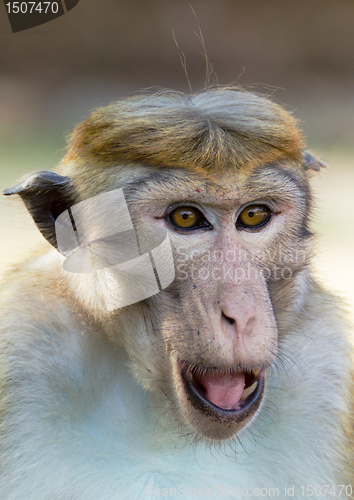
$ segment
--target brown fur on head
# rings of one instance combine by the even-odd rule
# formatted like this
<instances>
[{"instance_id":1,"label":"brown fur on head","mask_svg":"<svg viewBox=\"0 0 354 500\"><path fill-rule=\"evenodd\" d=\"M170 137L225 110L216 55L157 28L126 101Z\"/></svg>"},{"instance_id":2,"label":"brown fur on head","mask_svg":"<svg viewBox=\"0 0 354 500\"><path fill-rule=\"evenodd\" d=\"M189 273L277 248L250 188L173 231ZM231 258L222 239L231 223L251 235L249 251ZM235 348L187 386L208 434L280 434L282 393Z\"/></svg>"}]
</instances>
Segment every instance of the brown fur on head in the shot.
<instances>
[{"instance_id":1,"label":"brown fur on head","mask_svg":"<svg viewBox=\"0 0 354 500\"><path fill-rule=\"evenodd\" d=\"M110 167L115 167L126 164L147 164L154 167L172 167L198 170L229 171L276 161L281 157L301 163L302 132L297 128L297 120L281 107L268 99L242 90L238 88L226 87L206 90L198 94L190 96L178 92L166 91L153 94L144 94L127 98L95 111L75 129L70 138L69 151L63 162L63 171L73 173L78 180L78 186L85 185L88 177L93 175L100 176L102 171Z\"/></svg>"}]
</instances>

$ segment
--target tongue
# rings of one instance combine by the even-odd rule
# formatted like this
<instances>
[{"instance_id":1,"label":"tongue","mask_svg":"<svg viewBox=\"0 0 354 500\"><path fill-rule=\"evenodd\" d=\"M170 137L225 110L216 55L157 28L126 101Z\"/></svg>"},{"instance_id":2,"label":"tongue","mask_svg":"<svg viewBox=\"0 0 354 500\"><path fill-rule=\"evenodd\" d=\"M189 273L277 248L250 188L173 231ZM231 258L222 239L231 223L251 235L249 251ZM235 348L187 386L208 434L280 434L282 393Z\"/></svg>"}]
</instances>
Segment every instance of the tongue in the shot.
<instances>
[{"instance_id":1,"label":"tongue","mask_svg":"<svg viewBox=\"0 0 354 500\"><path fill-rule=\"evenodd\" d=\"M223 409L236 409L239 405L242 394L245 384L245 375L242 371L237 373L225 375L220 377L202 376L198 377L198 382L205 390L205 397L215 405Z\"/></svg>"}]
</instances>

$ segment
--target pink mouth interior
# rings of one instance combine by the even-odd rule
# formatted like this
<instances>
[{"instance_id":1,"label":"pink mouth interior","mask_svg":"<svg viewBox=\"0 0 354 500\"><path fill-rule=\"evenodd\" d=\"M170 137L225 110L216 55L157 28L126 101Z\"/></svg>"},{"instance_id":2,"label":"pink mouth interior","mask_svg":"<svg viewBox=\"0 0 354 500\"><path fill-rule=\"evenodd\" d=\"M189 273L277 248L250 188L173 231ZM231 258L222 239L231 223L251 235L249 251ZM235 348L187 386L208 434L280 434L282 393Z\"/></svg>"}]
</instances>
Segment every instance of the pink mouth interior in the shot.
<instances>
[{"instance_id":1,"label":"pink mouth interior","mask_svg":"<svg viewBox=\"0 0 354 500\"><path fill-rule=\"evenodd\" d=\"M245 386L245 375L243 371L231 374L227 374L219 376L205 375L199 375L196 380L200 386L205 390L205 397L215 405L223 409L238 409L243 391Z\"/></svg>"}]
</instances>

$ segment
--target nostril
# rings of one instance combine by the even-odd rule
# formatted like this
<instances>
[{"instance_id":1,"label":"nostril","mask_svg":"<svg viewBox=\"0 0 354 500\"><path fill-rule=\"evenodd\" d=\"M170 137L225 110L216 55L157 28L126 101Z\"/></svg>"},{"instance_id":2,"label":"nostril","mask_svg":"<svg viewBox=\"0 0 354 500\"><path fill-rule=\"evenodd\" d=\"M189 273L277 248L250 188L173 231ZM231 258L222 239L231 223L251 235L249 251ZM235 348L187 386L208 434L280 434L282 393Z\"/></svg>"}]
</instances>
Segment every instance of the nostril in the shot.
<instances>
[{"instance_id":1,"label":"nostril","mask_svg":"<svg viewBox=\"0 0 354 500\"><path fill-rule=\"evenodd\" d=\"M227 316L222 312L222 317L226 319L227 322L231 325L235 324L235 319L231 318Z\"/></svg>"}]
</instances>

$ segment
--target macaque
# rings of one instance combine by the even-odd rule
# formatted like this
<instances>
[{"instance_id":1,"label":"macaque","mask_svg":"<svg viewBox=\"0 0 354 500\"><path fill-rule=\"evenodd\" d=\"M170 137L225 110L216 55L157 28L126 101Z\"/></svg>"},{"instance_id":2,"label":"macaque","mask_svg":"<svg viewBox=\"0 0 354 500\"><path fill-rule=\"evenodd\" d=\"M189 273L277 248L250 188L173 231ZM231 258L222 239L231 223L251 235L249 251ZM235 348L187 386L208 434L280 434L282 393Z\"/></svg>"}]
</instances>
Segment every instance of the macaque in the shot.
<instances>
[{"instance_id":1,"label":"macaque","mask_svg":"<svg viewBox=\"0 0 354 500\"><path fill-rule=\"evenodd\" d=\"M45 239L42 249L6 276L1 290L0 349L0 500L137 500L156 497L213 498L255 497L304 499L352 498L354 485L354 387L351 333L338 300L316 283L310 274L314 235L311 230L312 201L309 179L324 164L304 149L303 136L293 116L268 98L231 87L219 87L191 95L168 91L140 94L96 110L71 133L67 153L54 172L38 171L3 193L20 196Z\"/></svg>"}]
</instances>

